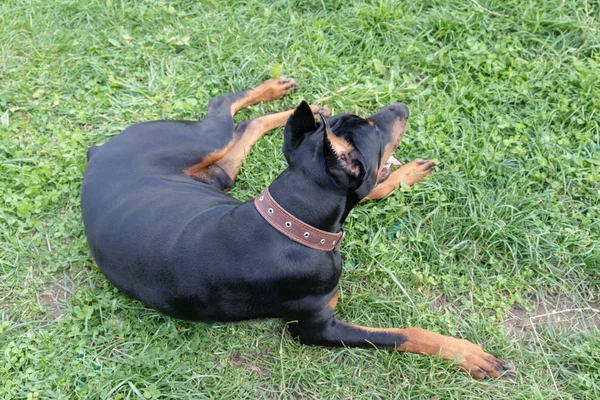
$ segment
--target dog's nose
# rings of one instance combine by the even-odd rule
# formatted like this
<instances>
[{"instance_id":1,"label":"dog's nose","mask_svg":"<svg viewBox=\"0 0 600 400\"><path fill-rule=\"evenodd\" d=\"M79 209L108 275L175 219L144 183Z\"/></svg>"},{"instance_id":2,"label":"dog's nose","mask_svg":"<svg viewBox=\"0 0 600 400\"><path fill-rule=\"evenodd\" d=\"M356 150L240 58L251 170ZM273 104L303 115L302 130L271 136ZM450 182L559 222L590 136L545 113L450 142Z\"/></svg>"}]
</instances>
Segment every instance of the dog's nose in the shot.
<instances>
[{"instance_id":1,"label":"dog's nose","mask_svg":"<svg viewBox=\"0 0 600 400\"><path fill-rule=\"evenodd\" d=\"M371 120L381 128L392 125L397 120L403 121L407 120L410 114L408 108L405 104L401 103L394 103L382 109L376 113L370 116L368 119Z\"/></svg>"},{"instance_id":2,"label":"dog's nose","mask_svg":"<svg viewBox=\"0 0 600 400\"><path fill-rule=\"evenodd\" d=\"M400 119L408 119L409 115L410 115L408 107L405 104L401 103L396 103L389 106L388 107L389 110L396 113Z\"/></svg>"}]
</instances>

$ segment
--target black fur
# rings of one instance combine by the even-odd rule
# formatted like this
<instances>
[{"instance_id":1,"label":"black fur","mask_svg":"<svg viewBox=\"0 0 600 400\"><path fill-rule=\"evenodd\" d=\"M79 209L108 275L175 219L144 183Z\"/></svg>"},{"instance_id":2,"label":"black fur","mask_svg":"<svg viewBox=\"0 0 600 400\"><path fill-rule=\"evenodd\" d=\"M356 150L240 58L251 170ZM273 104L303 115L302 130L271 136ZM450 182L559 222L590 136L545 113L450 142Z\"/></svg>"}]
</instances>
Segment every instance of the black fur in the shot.
<instances>
[{"instance_id":1,"label":"black fur","mask_svg":"<svg viewBox=\"0 0 600 400\"><path fill-rule=\"evenodd\" d=\"M252 202L241 202L222 192L233 183L218 173L214 182L200 182L181 172L214 151L222 148L233 138L235 126L227 107L241 94L235 94L211 101L207 118L200 122L158 121L133 125L100 147L91 148L83 185L81 203L88 242L96 263L111 282L123 292L164 313L180 319L229 321L265 317L275 317L298 321L292 328L306 342L314 342L327 333L323 327L332 327L335 321L330 301L337 290L342 264L339 251L325 252L311 249L289 239L274 229L258 214ZM384 127L375 128L364 119L348 114L340 114L330 118L332 129L336 135L352 144L356 152L353 156L362 171L359 176L348 176L327 150L326 136L322 124L316 123L308 104L302 102L285 126L283 152L290 166L269 185L274 199L296 217L319 229L338 232L351 209L373 189L384 146L392 139ZM384 121L398 119L398 113L391 109L381 111Z\"/></svg>"}]
</instances>

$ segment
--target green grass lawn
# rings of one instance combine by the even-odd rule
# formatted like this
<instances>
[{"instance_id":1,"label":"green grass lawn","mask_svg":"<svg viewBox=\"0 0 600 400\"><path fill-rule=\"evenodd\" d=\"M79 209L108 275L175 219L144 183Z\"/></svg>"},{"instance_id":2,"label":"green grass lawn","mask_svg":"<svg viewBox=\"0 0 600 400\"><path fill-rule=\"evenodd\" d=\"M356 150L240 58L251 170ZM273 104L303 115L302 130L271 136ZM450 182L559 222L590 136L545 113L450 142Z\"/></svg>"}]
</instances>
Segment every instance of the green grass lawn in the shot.
<instances>
[{"instance_id":1,"label":"green grass lawn","mask_svg":"<svg viewBox=\"0 0 600 400\"><path fill-rule=\"evenodd\" d=\"M599 399L600 390L600 6L597 0L522 0L331 1L3 0L0 5L0 388L0 398L121 399L155 398L430 399ZM365 116L392 102L404 101L412 111L406 136L395 156L404 162L418 157L442 161L446 166L424 183L354 209L347 222L339 316L351 322L378 327L417 326L480 343L487 351L516 365L516 381L476 381L439 359L384 351L304 347L289 336L280 321L268 320L228 324L189 323L168 318L118 293L95 267L86 243L78 203L88 146L104 142L132 123L152 119L201 119L210 97L247 88L280 73L297 78L302 90L278 102L254 106L238 115L240 120L294 107L301 99ZM264 137L249 156L232 194L239 199L251 199L286 166L281 151L282 131Z\"/></svg>"}]
</instances>

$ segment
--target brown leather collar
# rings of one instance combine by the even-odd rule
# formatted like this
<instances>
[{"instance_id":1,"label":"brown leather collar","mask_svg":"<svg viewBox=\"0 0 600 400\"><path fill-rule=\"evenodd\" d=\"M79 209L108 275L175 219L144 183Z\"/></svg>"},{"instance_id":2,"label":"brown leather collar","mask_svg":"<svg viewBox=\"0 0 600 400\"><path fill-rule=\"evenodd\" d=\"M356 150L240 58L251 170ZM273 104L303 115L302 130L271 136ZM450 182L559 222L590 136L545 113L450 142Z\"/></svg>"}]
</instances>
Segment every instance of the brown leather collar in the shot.
<instances>
[{"instance_id":1,"label":"brown leather collar","mask_svg":"<svg viewBox=\"0 0 600 400\"><path fill-rule=\"evenodd\" d=\"M309 225L301 221L289 213L278 204L272 197L266 187L261 193L254 201L255 207L260 214L269 224L289 238L308 247L319 250L326 251L337 250L345 234L343 230L338 233L332 233L320 230Z\"/></svg>"}]
</instances>

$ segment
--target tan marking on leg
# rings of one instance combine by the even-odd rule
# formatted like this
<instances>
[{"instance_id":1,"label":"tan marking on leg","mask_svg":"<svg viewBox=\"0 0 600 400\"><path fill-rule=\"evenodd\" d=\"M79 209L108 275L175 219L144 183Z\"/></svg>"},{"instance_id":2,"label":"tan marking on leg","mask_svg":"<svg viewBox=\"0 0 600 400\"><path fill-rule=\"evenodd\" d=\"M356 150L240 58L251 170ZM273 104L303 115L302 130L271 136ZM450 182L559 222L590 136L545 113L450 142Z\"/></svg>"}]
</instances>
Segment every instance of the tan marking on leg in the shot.
<instances>
[{"instance_id":1,"label":"tan marking on leg","mask_svg":"<svg viewBox=\"0 0 600 400\"><path fill-rule=\"evenodd\" d=\"M287 111L268 115L249 121L246 129L234 145L216 164L220 167L234 180L239 173L243 161L246 157L255 143L266 133L274 129L284 126L288 119L293 114L294 110ZM316 115L321 108L316 105L311 105L311 111ZM328 109L324 109L326 114L331 112Z\"/></svg>"},{"instance_id":2,"label":"tan marking on leg","mask_svg":"<svg viewBox=\"0 0 600 400\"><path fill-rule=\"evenodd\" d=\"M461 369L468 372L476 379L482 379L490 377L496 378L501 376L505 369L500 361L493 356L483 351L482 347L463 339L459 339L432 332L419 328L407 328L403 329L389 328L385 329L364 327L355 325L354 326L363 330L367 333L387 333L391 335L401 335L405 340L400 344L396 346L396 350L406 352L422 355L428 355L432 356L439 355L445 360L452 360L456 361Z\"/></svg>"},{"instance_id":3,"label":"tan marking on leg","mask_svg":"<svg viewBox=\"0 0 600 400\"><path fill-rule=\"evenodd\" d=\"M246 95L240 99L231 104L231 114L232 116L238 111L251 105L266 101L270 101L282 98L288 93L298 88L296 80L292 78L281 77L269 80L268 80L254 88L246 91Z\"/></svg>"},{"instance_id":4,"label":"tan marking on leg","mask_svg":"<svg viewBox=\"0 0 600 400\"><path fill-rule=\"evenodd\" d=\"M327 308L331 310L334 310L336 307L338 302L339 296L339 290L338 288L328 303Z\"/></svg>"},{"instance_id":5,"label":"tan marking on leg","mask_svg":"<svg viewBox=\"0 0 600 400\"><path fill-rule=\"evenodd\" d=\"M205 168L223 158L231 149L235 145L236 141L235 139L232 139L223 149L217 150L210 153L200 162L189 167L184 170L184 174L202 179L205 173Z\"/></svg>"},{"instance_id":6,"label":"tan marking on leg","mask_svg":"<svg viewBox=\"0 0 600 400\"><path fill-rule=\"evenodd\" d=\"M375 187L367 197L367 199L380 199L387 196L394 190L400 187L402 183L404 183L409 186L413 186L414 184L423 180L433 172L435 165L432 161L425 161L420 159L416 159L402 166L390 174L389 178L375 186Z\"/></svg>"}]
</instances>

